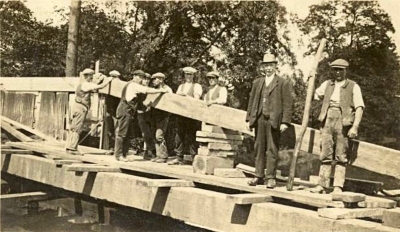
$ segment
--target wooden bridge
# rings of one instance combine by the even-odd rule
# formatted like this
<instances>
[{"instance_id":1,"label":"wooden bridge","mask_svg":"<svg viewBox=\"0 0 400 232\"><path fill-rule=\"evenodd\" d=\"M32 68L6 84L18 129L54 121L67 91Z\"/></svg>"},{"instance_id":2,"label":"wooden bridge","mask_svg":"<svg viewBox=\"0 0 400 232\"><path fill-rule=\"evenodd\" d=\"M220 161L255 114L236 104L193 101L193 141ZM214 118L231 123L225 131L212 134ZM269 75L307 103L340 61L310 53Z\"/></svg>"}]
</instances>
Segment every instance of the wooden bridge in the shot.
<instances>
[{"instance_id":1,"label":"wooden bridge","mask_svg":"<svg viewBox=\"0 0 400 232\"><path fill-rule=\"evenodd\" d=\"M317 231L325 230L338 231L398 231L400 214L398 191L389 189L398 189L400 185L400 152L360 141L353 141L352 157L354 161L347 177L346 182L370 187L367 195L360 193L345 193L341 195L319 195L308 193L307 188L314 185L311 181L296 179L295 191L286 191L284 175L279 176L278 188L268 189L263 186L251 187L246 184L249 177L243 170L249 167L242 165L229 169L239 174L234 177L227 177L194 173L192 166L170 166L143 160L141 156L132 156L133 162L126 163L115 161L114 157L106 155L104 150L80 146L84 156L72 156L65 153L62 141L67 125L69 98L80 78L2 78L0 81L3 85L1 128L13 137L14 141L3 144L1 148L2 178L12 181L20 179L42 186L47 195L54 197L54 192L73 193L77 199L93 199L104 208L110 203L139 209L174 218L196 226L217 231ZM147 96L146 102L153 107L246 134L253 135L245 126L245 112L227 107L215 105L208 107L204 102L171 94ZM94 122L102 118L103 106L102 94L120 97L121 88L125 83L115 79L110 86L100 91L97 102L92 109L91 118ZM308 128L301 147L305 154L319 155L319 132ZM287 144L292 144L300 127L295 124L290 132L282 136ZM41 194L24 195L30 201L38 201L48 199ZM382 188L384 193L392 195L392 197L383 197ZM2 195L2 202L6 200L6 195Z\"/></svg>"}]
</instances>

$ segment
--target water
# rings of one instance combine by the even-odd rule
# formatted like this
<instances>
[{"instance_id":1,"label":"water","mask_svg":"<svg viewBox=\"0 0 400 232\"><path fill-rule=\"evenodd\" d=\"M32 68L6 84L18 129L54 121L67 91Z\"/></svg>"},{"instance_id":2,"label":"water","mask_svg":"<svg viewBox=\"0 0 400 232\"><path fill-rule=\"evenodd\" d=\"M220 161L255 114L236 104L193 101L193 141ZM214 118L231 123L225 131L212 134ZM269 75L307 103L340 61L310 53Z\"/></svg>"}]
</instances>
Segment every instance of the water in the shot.
<instances>
[{"instance_id":1,"label":"water","mask_svg":"<svg viewBox=\"0 0 400 232\"><path fill-rule=\"evenodd\" d=\"M93 218L77 216L64 211L63 215L59 217L55 206L47 208L40 207L38 212L32 214L28 214L25 205L20 206L17 204L6 205L2 204L1 209L1 232L8 232L83 232L87 231L102 232L142 232L146 231L157 232L165 231L188 232L208 232L206 230L190 226L180 221L158 215L153 214L139 210L128 208L119 209L111 213L111 225L103 225L95 221Z\"/></svg>"}]
</instances>

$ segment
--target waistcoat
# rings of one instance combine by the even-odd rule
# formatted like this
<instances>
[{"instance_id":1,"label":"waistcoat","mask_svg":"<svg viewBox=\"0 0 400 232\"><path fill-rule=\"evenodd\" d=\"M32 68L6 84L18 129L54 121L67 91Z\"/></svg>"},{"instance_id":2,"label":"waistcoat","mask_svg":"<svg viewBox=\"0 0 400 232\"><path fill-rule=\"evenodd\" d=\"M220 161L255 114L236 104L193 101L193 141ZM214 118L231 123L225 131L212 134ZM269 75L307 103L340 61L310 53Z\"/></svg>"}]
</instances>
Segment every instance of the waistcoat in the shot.
<instances>
[{"instance_id":1,"label":"waistcoat","mask_svg":"<svg viewBox=\"0 0 400 232\"><path fill-rule=\"evenodd\" d=\"M79 84L76 90L75 95L76 93L75 101L78 103L82 104L89 109L91 104L90 92L86 92L82 91L82 84Z\"/></svg>"}]
</instances>

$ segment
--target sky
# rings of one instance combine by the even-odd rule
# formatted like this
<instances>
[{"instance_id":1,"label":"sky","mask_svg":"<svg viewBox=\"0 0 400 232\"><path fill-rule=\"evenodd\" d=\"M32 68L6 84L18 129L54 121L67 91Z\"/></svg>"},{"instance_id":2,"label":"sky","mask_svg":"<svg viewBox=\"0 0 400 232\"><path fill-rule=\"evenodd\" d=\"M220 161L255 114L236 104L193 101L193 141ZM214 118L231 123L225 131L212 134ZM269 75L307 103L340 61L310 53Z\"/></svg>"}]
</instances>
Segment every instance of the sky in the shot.
<instances>
[{"instance_id":1,"label":"sky","mask_svg":"<svg viewBox=\"0 0 400 232\"><path fill-rule=\"evenodd\" d=\"M55 8L62 8L70 6L71 0L24 0L27 7L33 11L34 16L40 21L44 22L49 19L54 19L52 20L56 22L58 20L57 15L54 11ZM392 36L392 38L396 45L397 49L397 53L400 54L400 15L398 12L400 8L400 0L378 0L379 3L383 10L391 17L392 23L396 31ZM305 18L308 14L309 6L321 3L325 0L278 0L282 5L286 7L288 13L292 13L297 14L300 18ZM300 68L305 73L303 74L308 75L309 70L312 63L312 57L303 58L303 54L305 51L305 47L296 47L294 43L293 49L298 61L298 66L295 68ZM296 41L299 34L295 33L292 36L292 41ZM101 0L104 2L108 0Z\"/></svg>"}]
</instances>

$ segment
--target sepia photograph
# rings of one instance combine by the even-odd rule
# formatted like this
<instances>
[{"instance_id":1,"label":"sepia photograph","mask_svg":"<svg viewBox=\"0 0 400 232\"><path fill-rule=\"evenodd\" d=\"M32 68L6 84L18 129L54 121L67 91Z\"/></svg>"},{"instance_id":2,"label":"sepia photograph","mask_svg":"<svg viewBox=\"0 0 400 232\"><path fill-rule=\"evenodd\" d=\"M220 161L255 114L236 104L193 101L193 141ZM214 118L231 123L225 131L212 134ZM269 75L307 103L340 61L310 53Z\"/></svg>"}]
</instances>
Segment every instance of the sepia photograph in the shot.
<instances>
[{"instance_id":1,"label":"sepia photograph","mask_svg":"<svg viewBox=\"0 0 400 232\"><path fill-rule=\"evenodd\" d=\"M225 232L318 232L322 231L353 232L400 232L400 4L399 0L268 0L258 1L224 0L168 1L102 0L0 0L0 107L1 157L0 232Z\"/></svg>"}]
</instances>

